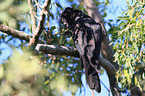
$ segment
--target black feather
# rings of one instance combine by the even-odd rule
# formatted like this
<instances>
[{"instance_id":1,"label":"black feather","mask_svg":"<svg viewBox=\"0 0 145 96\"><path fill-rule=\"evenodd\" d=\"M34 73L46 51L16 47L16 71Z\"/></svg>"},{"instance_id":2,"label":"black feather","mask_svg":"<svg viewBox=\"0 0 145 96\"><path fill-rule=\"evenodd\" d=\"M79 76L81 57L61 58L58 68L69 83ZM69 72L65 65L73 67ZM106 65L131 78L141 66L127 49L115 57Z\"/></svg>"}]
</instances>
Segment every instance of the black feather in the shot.
<instances>
[{"instance_id":1,"label":"black feather","mask_svg":"<svg viewBox=\"0 0 145 96\"><path fill-rule=\"evenodd\" d=\"M80 59L85 70L85 72L87 83L91 89L95 89L96 91L100 93L101 91L100 80L97 72L100 68L100 66L98 62L100 52L101 44L101 37L102 31L101 26L100 24L95 22L92 18L85 14L81 11L72 9L73 8L68 7L62 12L61 17L61 21L66 24L66 26L72 29L72 37L74 41L76 48L78 51L80 55Z\"/></svg>"}]
</instances>

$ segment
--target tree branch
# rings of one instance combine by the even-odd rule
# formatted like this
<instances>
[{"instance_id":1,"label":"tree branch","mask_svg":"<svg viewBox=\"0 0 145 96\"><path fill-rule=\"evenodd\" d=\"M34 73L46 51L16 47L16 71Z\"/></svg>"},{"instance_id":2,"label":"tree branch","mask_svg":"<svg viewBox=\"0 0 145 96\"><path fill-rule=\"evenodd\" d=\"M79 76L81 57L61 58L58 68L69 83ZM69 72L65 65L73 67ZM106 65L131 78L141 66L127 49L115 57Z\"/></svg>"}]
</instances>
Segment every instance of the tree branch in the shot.
<instances>
[{"instance_id":1,"label":"tree branch","mask_svg":"<svg viewBox=\"0 0 145 96\"><path fill-rule=\"evenodd\" d=\"M46 54L58 55L62 55L71 56L78 57L79 59L79 54L77 50L75 48L71 47L58 46L52 45L41 44L37 44L36 49L35 47L36 51L41 51ZM115 68L109 61L102 57L99 57L99 63L106 71L108 75L111 87L111 91L112 89L113 91L114 92L115 89L116 91L116 93L114 93L111 94L116 94L116 96L119 96L119 92L117 92L119 88L117 82L113 82L116 81L115 74L116 74L116 70Z\"/></svg>"},{"instance_id":2,"label":"tree branch","mask_svg":"<svg viewBox=\"0 0 145 96\"><path fill-rule=\"evenodd\" d=\"M2 31L2 32L12 36L18 38L22 40L24 40L28 42L29 42L32 36L22 31L19 31L15 29L9 27L3 24L0 24L0 31ZM44 44L44 42L40 40L39 39L38 43Z\"/></svg>"},{"instance_id":3,"label":"tree branch","mask_svg":"<svg viewBox=\"0 0 145 96\"><path fill-rule=\"evenodd\" d=\"M16 30L7 26L3 24L0 24L0 31L1 31L7 34L20 39L23 40L27 41L28 43L30 40L31 36L26 33L25 33L21 31Z\"/></svg>"},{"instance_id":4,"label":"tree branch","mask_svg":"<svg viewBox=\"0 0 145 96\"><path fill-rule=\"evenodd\" d=\"M36 44L38 45L34 48L38 51L41 51L46 54L58 55L62 55L71 56L79 58L80 57L78 51L73 47L58 46L54 45L40 44ZM106 70L108 74L113 75L115 75L116 71L115 67L107 60L104 58L100 56L99 59L99 64Z\"/></svg>"},{"instance_id":5,"label":"tree branch","mask_svg":"<svg viewBox=\"0 0 145 96\"><path fill-rule=\"evenodd\" d=\"M29 46L33 44L35 44L39 41L39 37L41 34L43 30L44 26L45 19L45 15L48 14L47 10L51 2L51 0L45 0L44 4L43 4L41 13L40 20L38 23L38 25L36 29L33 33L33 38L31 40L30 39Z\"/></svg>"},{"instance_id":6,"label":"tree branch","mask_svg":"<svg viewBox=\"0 0 145 96\"><path fill-rule=\"evenodd\" d=\"M36 44L38 45L34 48L38 51L41 51L46 54L58 55L62 55L71 56L78 57L79 59L79 54L77 50L72 47L58 46L53 45L41 44Z\"/></svg>"}]
</instances>

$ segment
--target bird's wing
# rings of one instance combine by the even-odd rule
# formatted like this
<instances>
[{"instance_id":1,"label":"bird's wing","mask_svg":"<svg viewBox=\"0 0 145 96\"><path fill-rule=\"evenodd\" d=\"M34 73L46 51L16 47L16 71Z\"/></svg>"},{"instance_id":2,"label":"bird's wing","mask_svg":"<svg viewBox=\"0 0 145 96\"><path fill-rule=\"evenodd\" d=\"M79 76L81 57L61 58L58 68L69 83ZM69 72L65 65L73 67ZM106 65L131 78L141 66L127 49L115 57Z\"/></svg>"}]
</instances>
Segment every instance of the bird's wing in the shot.
<instances>
[{"instance_id":1,"label":"bird's wing","mask_svg":"<svg viewBox=\"0 0 145 96\"><path fill-rule=\"evenodd\" d=\"M100 52L101 44L101 28L99 24L91 24L93 25L86 24L86 27L89 27L85 29L85 34L87 35L83 37L86 38L86 42L85 40L84 42L88 43L84 45L86 45L85 49L85 53L87 57L88 60L93 68L97 71L99 71L100 67L100 66L98 62Z\"/></svg>"},{"instance_id":2,"label":"bird's wing","mask_svg":"<svg viewBox=\"0 0 145 96\"><path fill-rule=\"evenodd\" d=\"M75 45L77 49L78 52L82 55L84 55L84 44L83 35L81 31L78 32L78 37L76 41L75 39Z\"/></svg>"}]
</instances>

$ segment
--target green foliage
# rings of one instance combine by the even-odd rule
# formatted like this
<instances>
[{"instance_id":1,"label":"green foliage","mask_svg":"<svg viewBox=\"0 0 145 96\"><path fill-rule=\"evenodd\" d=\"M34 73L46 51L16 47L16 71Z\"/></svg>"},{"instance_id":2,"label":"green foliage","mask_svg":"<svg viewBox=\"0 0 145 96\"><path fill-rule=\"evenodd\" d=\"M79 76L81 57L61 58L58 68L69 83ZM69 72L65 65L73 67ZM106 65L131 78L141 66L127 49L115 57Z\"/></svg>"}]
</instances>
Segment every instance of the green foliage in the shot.
<instances>
[{"instance_id":1,"label":"green foliage","mask_svg":"<svg viewBox=\"0 0 145 96\"><path fill-rule=\"evenodd\" d=\"M1 65L0 69L1 73L0 80L1 78L1 86L0 90L1 90L0 94L1 96L10 95L15 95L15 94L28 96L28 95L32 94L32 96L40 96L38 95L40 91L36 88L42 87L42 85L38 84L44 82L39 80L42 79L42 78L40 74L43 74L40 72L43 72L41 67L39 63L39 59L36 59L38 58L29 54L31 53L25 50L26 51L22 51L26 53L20 53L15 49L14 48L14 52L10 59L8 61ZM41 77L36 77L39 75ZM34 87L35 83L37 85Z\"/></svg>"},{"instance_id":2,"label":"green foliage","mask_svg":"<svg viewBox=\"0 0 145 96\"><path fill-rule=\"evenodd\" d=\"M122 88L125 88L130 89L132 85L136 85L141 89L139 90L144 91L145 87L143 83L143 85L139 82L144 82L145 78L145 69L144 71L145 65L145 56L144 58L145 52L145 37L144 39L145 34L144 29L145 31L145 17L144 19L145 10L144 5L145 7L145 2L140 0L139 0L140 2L132 0L133 3L130 6L131 2L127 2L128 6L128 9L123 12L124 16L122 16L116 17L121 20L122 20L120 24L117 29L117 33L116 44L114 45L114 49L116 49L115 58L116 62L117 60L118 62L121 67L117 74L117 76L119 79L120 83L122 86Z\"/></svg>"},{"instance_id":3,"label":"green foliage","mask_svg":"<svg viewBox=\"0 0 145 96\"><path fill-rule=\"evenodd\" d=\"M81 78L82 73L81 69L80 72L74 71L75 69L79 69L81 68L71 64L69 63L73 63L67 59L68 60L61 60L61 63L59 59L63 59L62 58L54 56L49 57L51 60L52 61L48 63L44 63L45 60L41 59L36 56L34 56L27 50L23 48L22 53L18 52L14 47L14 51L13 54L10 58L9 60L5 61L5 63L1 64L0 67L0 87L1 85L0 92L0 96L9 95L19 95L30 96L28 95L35 96L48 96L48 93L50 96L55 95L62 95L62 92L66 91L70 91L73 93L72 94L76 92L79 86L80 88L81 84ZM72 60L73 62L76 60Z\"/></svg>"},{"instance_id":4,"label":"green foliage","mask_svg":"<svg viewBox=\"0 0 145 96\"><path fill-rule=\"evenodd\" d=\"M1 1L0 2L0 7L1 5L0 14L1 14L0 17L0 22L5 24L13 28L19 28L18 26L19 22L28 22L26 23L30 24L30 22L27 16L29 11L28 2L27 4L26 0L17 0L17 2L13 0L3 0Z\"/></svg>"}]
</instances>

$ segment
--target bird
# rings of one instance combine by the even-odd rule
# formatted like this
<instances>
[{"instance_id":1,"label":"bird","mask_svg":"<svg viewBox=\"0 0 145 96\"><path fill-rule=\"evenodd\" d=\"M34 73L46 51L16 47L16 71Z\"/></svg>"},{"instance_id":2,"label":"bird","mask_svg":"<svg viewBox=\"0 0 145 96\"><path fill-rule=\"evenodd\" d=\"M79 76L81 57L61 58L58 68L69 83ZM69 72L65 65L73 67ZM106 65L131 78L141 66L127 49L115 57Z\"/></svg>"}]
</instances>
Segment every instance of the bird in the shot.
<instances>
[{"instance_id":1,"label":"bird","mask_svg":"<svg viewBox=\"0 0 145 96\"><path fill-rule=\"evenodd\" d=\"M99 77L98 73L100 69L100 65L98 61L100 54L101 45L102 33L102 28L100 24L96 22L89 16L83 13L82 11L74 9L70 7L67 7L61 14L61 21L65 27L66 27L72 30L71 36L72 36L75 46L78 52L79 52L81 64L82 66L85 70L86 79L88 86L89 84L90 89L96 90L96 92L100 93L101 91L101 86Z\"/></svg>"}]
</instances>

